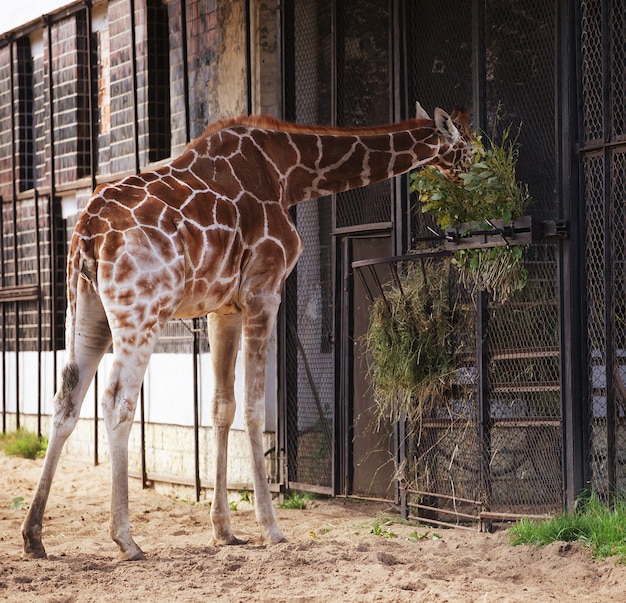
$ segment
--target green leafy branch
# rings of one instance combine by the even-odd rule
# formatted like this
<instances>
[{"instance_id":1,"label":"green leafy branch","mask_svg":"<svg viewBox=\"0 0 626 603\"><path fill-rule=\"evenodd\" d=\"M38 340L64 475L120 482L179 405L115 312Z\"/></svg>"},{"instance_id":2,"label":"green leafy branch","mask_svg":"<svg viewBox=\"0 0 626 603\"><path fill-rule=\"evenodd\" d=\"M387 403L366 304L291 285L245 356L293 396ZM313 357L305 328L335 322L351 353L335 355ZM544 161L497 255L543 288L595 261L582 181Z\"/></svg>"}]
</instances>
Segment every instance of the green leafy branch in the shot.
<instances>
[{"instance_id":1,"label":"green leafy branch","mask_svg":"<svg viewBox=\"0 0 626 603\"><path fill-rule=\"evenodd\" d=\"M489 229L488 221L501 218L506 226L513 219L522 216L532 200L525 185L516 180L516 167L519 153L518 134L513 138L510 125L502 131L501 143L474 133L470 163L457 174L458 180L449 180L433 165L410 174L410 190L419 193L422 212L432 215L443 230L470 222L477 223L482 229ZM506 301L514 291L524 288L527 281L527 271L524 266L522 248L508 247L464 250L458 252L453 263L459 271L461 282L471 290L485 290L490 292L496 301Z\"/></svg>"}]
</instances>

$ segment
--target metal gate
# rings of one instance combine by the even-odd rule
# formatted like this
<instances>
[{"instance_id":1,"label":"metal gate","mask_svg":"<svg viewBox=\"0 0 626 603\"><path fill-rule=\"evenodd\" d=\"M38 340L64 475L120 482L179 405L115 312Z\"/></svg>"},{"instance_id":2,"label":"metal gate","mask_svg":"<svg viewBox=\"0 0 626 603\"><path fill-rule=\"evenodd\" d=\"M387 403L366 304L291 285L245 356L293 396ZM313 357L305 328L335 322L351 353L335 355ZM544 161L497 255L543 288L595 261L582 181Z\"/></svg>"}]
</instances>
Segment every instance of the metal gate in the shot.
<instances>
[{"instance_id":1,"label":"metal gate","mask_svg":"<svg viewBox=\"0 0 626 603\"><path fill-rule=\"evenodd\" d=\"M559 3L504 1L494 3L449 1L442 20L442 5L428 2L349 3L313 0L287 4L285 24L287 101L287 117L298 121L368 124L410 116L416 99L431 112L436 105L448 109L461 105L472 107L475 127L491 132L498 112L505 123L521 124L519 178L528 183L535 202L530 210L535 224L558 219L561 209L558 195L559 123L556 114ZM527 288L506 305L493 304L484 294L468 302L478 308L465 336L477 347L475 357L463 368L476 377L464 385L463 412L468 420L463 424L434 417L419 450L407 443L405 473L416 476L406 491L410 513L428 514L436 520L458 522L466 515L485 518L552 511L563 507L560 322L558 288L558 242L539 238L525 253L530 276ZM348 325L340 309L346 304L341 289L354 287L354 276L342 274L341 239L377 227L390 238L390 249L402 254L433 226L418 213L400 181L377 190L363 189L331 205L297 208L296 221L311 255L302 257L288 289L283 315L288 344L285 351L287 411L285 438L289 484L317 483L337 492L364 493L350 481L355 476L354 440L354 418L341 402L364 388L341 385L348 367L352 381L358 378L352 338L359 317L352 316ZM302 340L310 302L303 274L310 275L329 304L325 332L321 318L309 348ZM333 229L329 256L320 255L321 241ZM326 348L327 332L336 333L341 349ZM328 265L329 282L317 282L319 265ZM395 433L395 446L402 446L402 426L389 426ZM326 394L310 387L317 374ZM378 62L363 49L378 46ZM375 15L375 34L366 15ZM345 211L352 207L362 208L352 217ZM342 122L343 111L357 112ZM321 442L331 450L320 455Z\"/></svg>"},{"instance_id":2,"label":"metal gate","mask_svg":"<svg viewBox=\"0 0 626 603\"><path fill-rule=\"evenodd\" d=\"M605 498L626 487L626 282L625 278L626 236L626 51L624 44L626 33L626 3L622 0L598 2L581 1L579 30L580 50L579 94L582 108L579 153L582 178L581 197L581 210L584 217L584 281L586 307L584 332L588 389L586 395L589 415L590 474L588 478L590 487Z\"/></svg>"},{"instance_id":3,"label":"metal gate","mask_svg":"<svg viewBox=\"0 0 626 603\"><path fill-rule=\"evenodd\" d=\"M387 239L389 248L393 249L392 222L394 186L387 182L298 205L294 210L294 218L304 242L304 252L287 284L283 302L282 320L284 340L282 365L284 369L286 480L290 486L333 492L368 491L371 477L363 475L363 484L352 468L362 460L354 445L355 437L361 441L370 433L367 404L354 408L353 380L365 380L365 372L353 369L353 332L349 322L350 268L342 259L342 250L350 247L349 238L367 233ZM392 32L390 4L386 2L350 0L342 2L331 0L310 0L303 2L288 2L283 4L285 48L285 117L301 122L345 126L372 125L392 121L390 48ZM354 435L355 416L362 422L364 433Z\"/></svg>"},{"instance_id":4,"label":"metal gate","mask_svg":"<svg viewBox=\"0 0 626 603\"><path fill-rule=\"evenodd\" d=\"M491 518L557 510L563 505L558 276L556 243L537 240L524 254L530 275L527 287L506 304L495 304L483 293L476 300L476 318L466 325L467 337L475 338L476 352L471 362L457 369L473 377L463 382L463 410L447 419L437 416L425 424L427 435L418 448L409 448L406 468L409 512L446 523L462 521L465 516ZM557 37L556 2L501 0L497 2L448 2L447 19L441 20L441 7L425 2L406 4L409 98L417 98L426 107L461 103L473 108L474 125L491 134L499 113L503 123L521 124L518 177L528 184L535 203L528 209L536 224L558 216L555 115ZM415 237L425 236L433 225L416 212Z\"/></svg>"}]
</instances>

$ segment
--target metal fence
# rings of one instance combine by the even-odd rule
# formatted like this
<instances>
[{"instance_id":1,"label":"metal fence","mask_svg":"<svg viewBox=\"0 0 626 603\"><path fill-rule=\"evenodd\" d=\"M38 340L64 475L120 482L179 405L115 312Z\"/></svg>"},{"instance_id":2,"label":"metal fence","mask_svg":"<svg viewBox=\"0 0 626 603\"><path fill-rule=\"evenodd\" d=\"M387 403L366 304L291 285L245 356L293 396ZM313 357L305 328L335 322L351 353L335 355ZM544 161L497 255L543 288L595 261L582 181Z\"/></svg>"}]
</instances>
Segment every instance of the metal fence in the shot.
<instances>
[{"instance_id":1,"label":"metal fence","mask_svg":"<svg viewBox=\"0 0 626 603\"><path fill-rule=\"evenodd\" d=\"M580 51L579 93L582 110L580 118L581 143L579 150L583 184L581 193L584 222L584 285L586 292L585 334L590 458L589 486L608 500L615 491L626 488L625 456L626 444L626 345L624 325L626 317L626 302L624 273L626 254L626 203L626 115L624 107L624 86L626 67L626 52L623 41L626 30L626 4L620 0L613 2L581 2L579 31Z\"/></svg>"}]
</instances>

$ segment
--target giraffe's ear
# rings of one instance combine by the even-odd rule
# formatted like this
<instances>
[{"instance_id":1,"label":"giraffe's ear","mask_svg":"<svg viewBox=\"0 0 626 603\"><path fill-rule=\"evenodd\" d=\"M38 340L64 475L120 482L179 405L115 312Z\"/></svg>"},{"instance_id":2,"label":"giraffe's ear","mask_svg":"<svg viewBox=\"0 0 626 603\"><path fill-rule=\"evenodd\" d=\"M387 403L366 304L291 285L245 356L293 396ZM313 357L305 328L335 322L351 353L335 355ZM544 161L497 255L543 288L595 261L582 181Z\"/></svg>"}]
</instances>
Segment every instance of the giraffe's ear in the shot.
<instances>
[{"instance_id":1,"label":"giraffe's ear","mask_svg":"<svg viewBox=\"0 0 626 603\"><path fill-rule=\"evenodd\" d=\"M430 117L418 101L416 101L415 106L415 115L416 119L430 120Z\"/></svg>"},{"instance_id":2,"label":"giraffe's ear","mask_svg":"<svg viewBox=\"0 0 626 603\"><path fill-rule=\"evenodd\" d=\"M457 128L448 114L440 108L436 108L434 114L434 119L437 130L443 134L454 143L460 138L460 134Z\"/></svg>"}]
</instances>

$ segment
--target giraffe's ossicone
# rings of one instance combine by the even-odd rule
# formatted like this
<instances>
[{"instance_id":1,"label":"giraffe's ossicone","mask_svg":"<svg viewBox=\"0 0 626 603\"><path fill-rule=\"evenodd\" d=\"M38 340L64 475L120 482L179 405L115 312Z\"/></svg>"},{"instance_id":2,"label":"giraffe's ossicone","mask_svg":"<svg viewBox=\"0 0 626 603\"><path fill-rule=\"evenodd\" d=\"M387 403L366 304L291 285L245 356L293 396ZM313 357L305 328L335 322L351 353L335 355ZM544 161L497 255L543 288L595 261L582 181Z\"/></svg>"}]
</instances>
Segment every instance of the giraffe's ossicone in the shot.
<instances>
[{"instance_id":1,"label":"giraffe's ossicone","mask_svg":"<svg viewBox=\"0 0 626 603\"><path fill-rule=\"evenodd\" d=\"M275 543L285 539L276 523L265 470L262 442L266 353L284 283L302 251L302 241L289 214L289 207L302 201L378 182L430 163L451 177L462 167L470 152L469 115L455 111L450 116L438 108L431 120L419 105L417 119L378 127L354 129L300 126L264 117L245 117L215 123L177 158L160 168L98 187L77 222L69 250L67 270L67 358L55 403L50 440L39 483L22 528L26 556L45 557L41 536L43 515L60 453L79 416L82 401L102 357L112 343L114 360L101 402L110 445L112 478L111 533L125 560L145 557L131 536L128 509L128 440L143 376L161 330L169 319L209 316L209 337L215 386L212 401L216 467L211 515L214 543L237 543L230 522L226 475L228 434L235 412L234 372L239 343L243 336L244 418L250 442L256 515L264 542Z\"/></svg>"}]
</instances>

